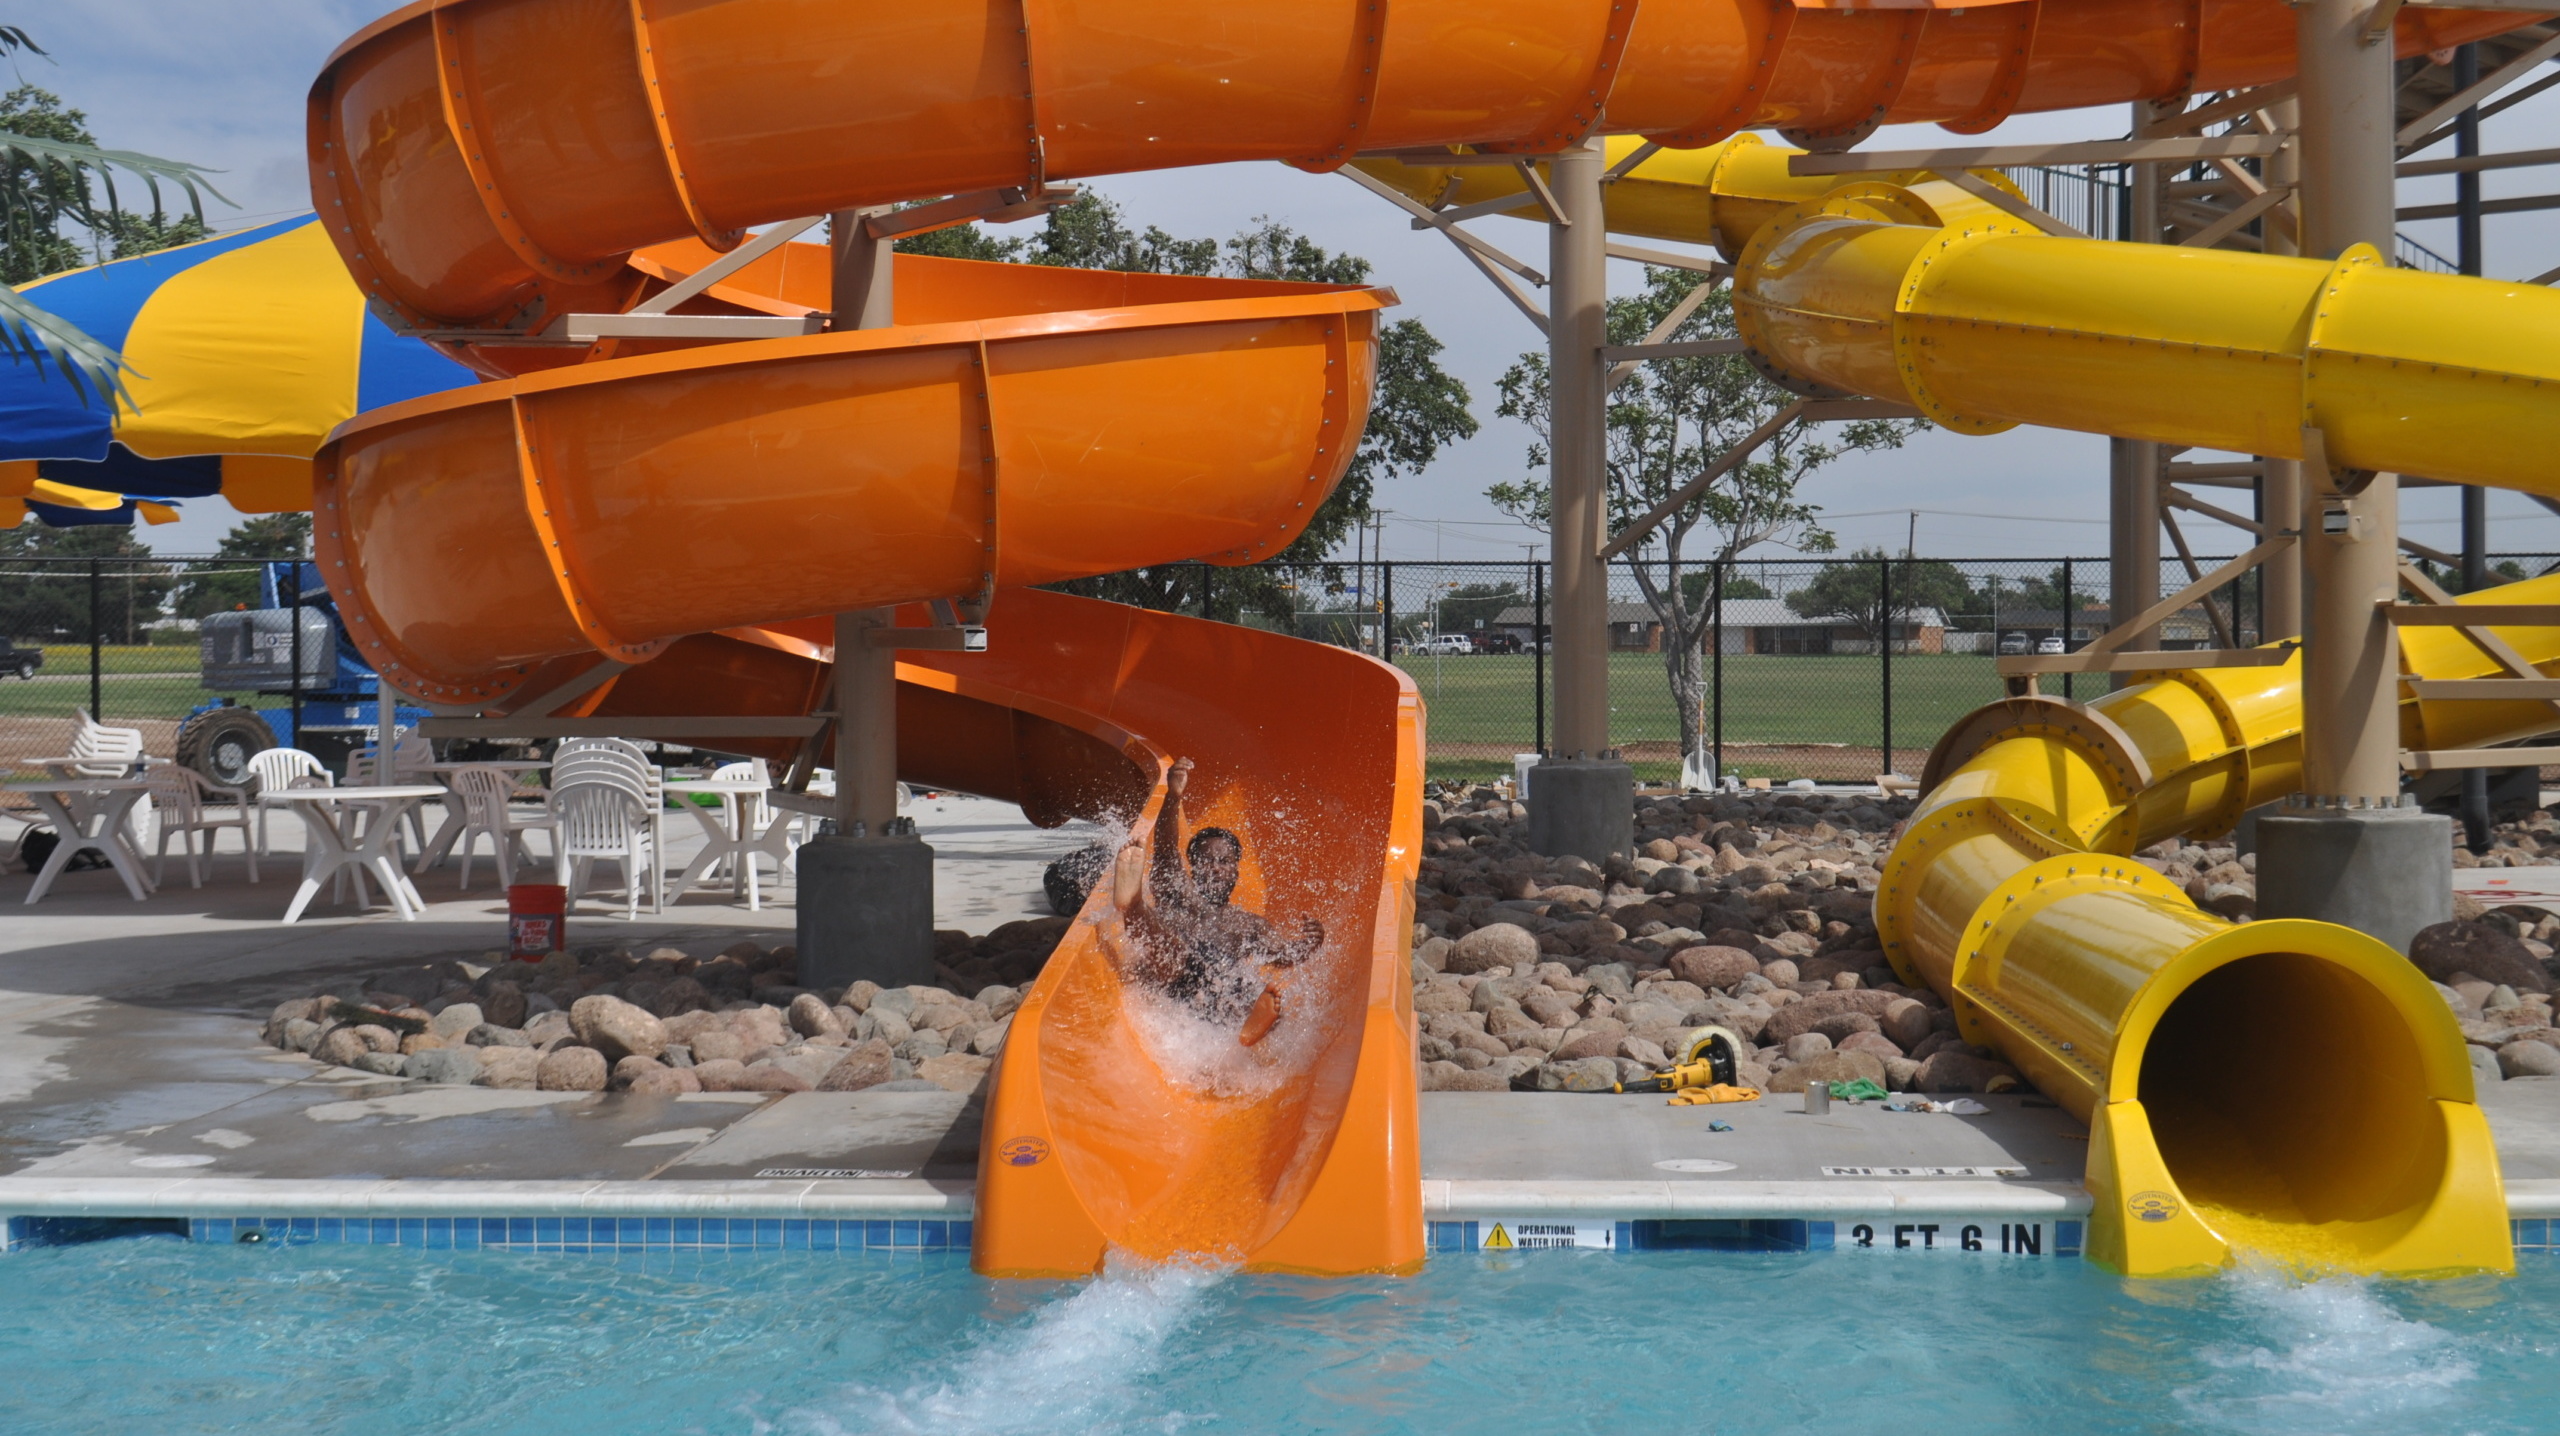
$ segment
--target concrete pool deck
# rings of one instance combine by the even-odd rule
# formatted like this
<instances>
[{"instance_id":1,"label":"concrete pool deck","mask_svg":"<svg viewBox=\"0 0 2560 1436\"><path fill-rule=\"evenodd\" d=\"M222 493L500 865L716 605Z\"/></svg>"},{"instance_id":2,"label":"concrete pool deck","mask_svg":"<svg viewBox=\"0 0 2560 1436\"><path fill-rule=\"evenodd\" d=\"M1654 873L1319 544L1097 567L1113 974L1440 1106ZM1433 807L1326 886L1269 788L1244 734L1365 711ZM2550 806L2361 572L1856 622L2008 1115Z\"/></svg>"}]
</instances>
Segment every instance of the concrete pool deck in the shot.
<instances>
[{"instance_id":1,"label":"concrete pool deck","mask_svg":"<svg viewBox=\"0 0 2560 1436\"><path fill-rule=\"evenodd\" d=\"M421 880L430 908L420 921L334 915L279 928L293 857L281 854L277 872L251 888L231 855L201 893L178 884L137 905L106 872L75 875L42 904L24 908L25 873L0 881L0 1218L176 1218L213 1237L242 1221L298 1223L407 1244L554 1247L665 1245L815 1244L938 1249L966 1247L982 1117L975 1099L947 1092L713 1093L658 1097L434 1086L325 1066L261 1045L256 1028L270 1006L332 977L428 956L475 956L501 941L504 903L494 891L456 893L452 867ZM1846 1103L1813 1117L1791 1096L1713 1107L1669 1107L1660 1096L1429 1092L1422 1095L1423 1202L1435 1250L1472 1249L1528 1224L1545 1244L1630 1245L1695 1227L1793 1248L1886 1241L1897 1228L1953 1237L1969 1221L2054 1231L2053 1254L2077 1251L2086 1131L2034 1095L1991 1096L1981 1116L1906 1114ZM938 852L938 925L978 931L1046 911L1037 891L1041 864L1089 835L1033 829L1007 804L922 800L915 816ZM2541 1247L2560 1208L2560 1077L2483 1087L2522 1241ZM712 949L740 936L787 941L793 916L787 887L759 914L707 891L631 924L590 909L572 919L571 942ZM743 1239L703 1235L727 1221L747 1229Z\"/></svg>"}]
</instances>

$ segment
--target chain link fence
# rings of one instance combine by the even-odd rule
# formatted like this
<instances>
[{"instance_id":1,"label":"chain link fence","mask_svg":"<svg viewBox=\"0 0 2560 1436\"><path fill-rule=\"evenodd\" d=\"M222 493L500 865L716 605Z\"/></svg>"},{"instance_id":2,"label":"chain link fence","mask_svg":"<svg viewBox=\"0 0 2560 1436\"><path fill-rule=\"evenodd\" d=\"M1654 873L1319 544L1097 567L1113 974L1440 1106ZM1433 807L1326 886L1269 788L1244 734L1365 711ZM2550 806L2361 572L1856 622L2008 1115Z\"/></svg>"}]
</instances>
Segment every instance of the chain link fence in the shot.
<instances>
[{"instance_id":1,"label":"chain link fence","mask_svg":"<svg viewBox=\"0 0 2560 1436\"><path fill-rule=\"evenodd\" d=\"M1742 778L1864 781L1883 771L1917 775L1934 740L1968 711L2003 695L1995 664L2000 653L2075 652L2111 627L2107 560L1867 557L1613 563L1608 610L1610 739L1648 780L1676 780L1687 752ZM1428 705L1428 767L1435 778L1491 778L1549 746L1554 707L1548 646L1553 601L1544 561L1441 563L1387 561L1239 570L1180 564L1148 571L1149 585L1117 596L1379 654L1410 674ZM260 564L207 558L0 559L0 768L66 752L78 710L145 733L148 751L169 755L186 714L226 699L273 708L286 700L207 684L195 616L258 604ZM2159 644L2168 649L2250 646L2266 640L2252 573L2163 622ZM2497 555L2497 582L2560 567L2560 555ZM2049 679L2049 688L2082 698L2104 691L2104 674ZM2190 582L2186 564L2169 559L2158 577L2164 594ZM2224 560L2199 556L2199 572Z\"/></svg>"}]
</instances>

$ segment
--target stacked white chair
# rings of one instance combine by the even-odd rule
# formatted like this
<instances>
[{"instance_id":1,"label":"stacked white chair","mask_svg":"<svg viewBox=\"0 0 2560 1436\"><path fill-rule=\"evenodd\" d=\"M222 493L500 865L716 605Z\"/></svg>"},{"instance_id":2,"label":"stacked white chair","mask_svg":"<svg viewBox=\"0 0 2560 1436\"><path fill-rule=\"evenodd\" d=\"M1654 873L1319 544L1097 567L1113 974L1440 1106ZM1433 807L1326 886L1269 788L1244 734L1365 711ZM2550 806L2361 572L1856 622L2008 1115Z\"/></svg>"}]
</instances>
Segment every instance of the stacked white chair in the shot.
<instances>
[{"instance_id":1,"label":"stacked white chair","mask_svg":"<svg viewBox=\"0 0 2560 1436\"><path fill-rule=\"evenodd\" d=\"M551 786L556 789L565 779L562 772L594 771L596 763L632 776L639 784L652 861L663 862L666 850L663 825L666 805L663 774L643 749L629 740L605 737L562 739L552 755ZM653 879L650 888L651 912L663 912L662 883Z\"/></svg>"},{"instance_id":2,"label":"stacked white chair","mask_svg":"<svg viewBox=\"0 0 2560 1436\"><path fill-rule=\"evenodd\" d=\"M554 762L549 804L557 881L566 889L571 907L585 891L597 859L612 859L619 865L624 881L626 919L636 919L644 873L653 911L660 911L660 857L651 820L652 799L647 782L615 754L589 752Z\"/></svg>"}]
</instances>

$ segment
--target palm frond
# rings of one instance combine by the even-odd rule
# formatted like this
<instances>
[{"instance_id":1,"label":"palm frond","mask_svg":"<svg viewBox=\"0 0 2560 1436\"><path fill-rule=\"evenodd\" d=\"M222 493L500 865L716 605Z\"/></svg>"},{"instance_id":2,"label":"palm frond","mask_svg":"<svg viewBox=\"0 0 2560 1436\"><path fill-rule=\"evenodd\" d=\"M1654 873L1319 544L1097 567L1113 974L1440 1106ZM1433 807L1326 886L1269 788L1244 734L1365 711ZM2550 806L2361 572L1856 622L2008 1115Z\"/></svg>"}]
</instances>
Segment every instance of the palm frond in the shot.
<instances>
[{"instance_id":1,"label":"palm frond","mask_svg":"<svg viewBox=\"0 0 2560 1436\"><path fill-rule=\"evenodd\" d=\"M56 166L76 171L96 171L106 186L109 212L120 211L114 185L114 174L119 169L141 178L149 189L155 213L162 208L161 185L165 181L184 190L195 218L203 219L202 197L207 194L227 205L237 206L213 186L208 176L222 172L148 155L0 130L0 157L39 167Z\"/></svg>"},{"instance_id":2,"label":"palm frond","mask_svg":"<svg viewBox=\"0 0 2560 1436\"><path fill-rule=\"evenodd\" d=\"M48 364L59 371L87 406L95 397L108 399L110 406L135 404L122 379L128 367L119 353L6 286L0 284L0 349L14 362L33 362L41 377Z\"/></svg>"}]
</instances>

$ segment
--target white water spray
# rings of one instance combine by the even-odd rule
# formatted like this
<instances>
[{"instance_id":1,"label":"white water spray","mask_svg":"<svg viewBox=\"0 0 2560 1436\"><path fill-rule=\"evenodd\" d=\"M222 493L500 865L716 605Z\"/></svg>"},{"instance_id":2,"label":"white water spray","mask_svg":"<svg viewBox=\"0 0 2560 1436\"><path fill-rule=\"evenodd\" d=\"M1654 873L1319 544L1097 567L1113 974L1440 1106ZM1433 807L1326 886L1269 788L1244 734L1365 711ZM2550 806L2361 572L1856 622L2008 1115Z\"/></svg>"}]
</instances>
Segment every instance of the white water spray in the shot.
<instances>
[{"instance_id":1,"label":"white water spray","mask_svg":"<svg viewBox=\"0 0 2560 1436\"><path fill-rule=\"evenodd\" d=\"M833 1411L793 1411L778 1424L778 1430L834 1436L876 1432L939 1436L1001 1436L1005 1433L1171 1432L1196 1423L1188 1416L1150 1409L1151 1382L1169 1346L1192 1325L1227 1272L1192 1264L1144 1265L1113 1255L1103 1277L1042 1308L1026 1325L990 1329L943 1372L922 1377L900 1391L855 1386Z\"/></svg>"}]
</instances>

